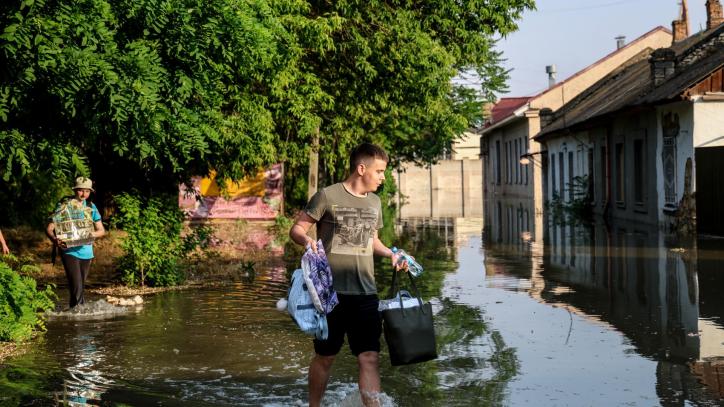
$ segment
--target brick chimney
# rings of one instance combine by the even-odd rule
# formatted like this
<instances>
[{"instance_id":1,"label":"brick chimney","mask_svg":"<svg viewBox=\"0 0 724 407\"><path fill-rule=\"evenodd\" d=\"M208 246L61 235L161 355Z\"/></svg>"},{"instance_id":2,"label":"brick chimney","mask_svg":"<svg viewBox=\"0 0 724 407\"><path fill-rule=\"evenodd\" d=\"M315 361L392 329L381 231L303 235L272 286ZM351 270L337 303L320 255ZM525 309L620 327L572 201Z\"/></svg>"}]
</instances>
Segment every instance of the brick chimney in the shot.
<instances>
[{"instance_id":1,"label":"brick chimney","mask_svg":"<svg viewBox=\"0 0 724 407\"><path fill-rule=\"evenodd\" d=\"M651 55L650 59L651 69L654 85L658 86L662 84L667 80L674 75L676 66L675 61L675 51L670 48L661 48L654 51Z\"/></svg>"},{"instance_id":2,"label":"brick chimney","mask_svg":"<svg viewBox=\"0 0 724 407\"><path fill-rule=\"evenodd\" d=\"M542 108L539 112L540 122L541 128L548 126L553 120L554 118L552 109L548 108Z\"/></svg>"},{"instance_id":3,"label":"brick chimney","mask_svg":"<svg viewBox=\"0 0 724 407\"><path fill-rule=\"evenodd\" d=\"M682 0L680 9L679 18L673 21L672 23L673 39L673 43L679 42L689 37L689 22L687 0Z\"/></svg>"},{"instance_id":4,"label":"brick chimney","mask_svg":"<svg viewBox=\"0 0 724 407\"><path fill-rule=\"evenodd\" d=\"M707 30L714 28L721 24L724 20L724 15L723 11L722 6L719 0L707 0L706 4L707 16Z\"/></svg>"}]
</instances>

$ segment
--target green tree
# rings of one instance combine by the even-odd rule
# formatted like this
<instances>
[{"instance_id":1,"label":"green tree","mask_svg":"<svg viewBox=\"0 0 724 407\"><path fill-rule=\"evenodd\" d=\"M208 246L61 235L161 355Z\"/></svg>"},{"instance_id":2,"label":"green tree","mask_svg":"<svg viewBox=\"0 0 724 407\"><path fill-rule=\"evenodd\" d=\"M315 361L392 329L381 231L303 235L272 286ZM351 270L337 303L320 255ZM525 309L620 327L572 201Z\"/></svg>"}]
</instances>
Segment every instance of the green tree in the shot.
<instances>
[{"instance_id":1,"label":"green tree","mask_svg":"<svg viewBox=\"0 0 724 407\"><path fill-rule=\"evenodd\" d=\"M109 192L129 190L133 186L144 192L173 190L178 182L197 174L206 175L213 168L221 178L237 179L265 164L276 161L277 135L269 103L272 97L280 98L295 81L296 63L300 49L282 25L277 11L264 1L202 0L15 0L0 4L0 139L0 175L5 180L0 191L7 198L24 190L39 191L47 178L66 186L76 174L93 175L104 202ZM295 11L294 1L274 6Z\"/></svg>"},{"instance_id":2,"label":"green tree","mask_svg":"<svg viewBox=\"0 0 724 407\"><path fill-rule=\"evenodd\" d=\"M292 109L284 107L289 100L280 100L275 122L285 126L279 131L289 139L283 151L289 172L303 175L308 146L316 125L320 133L322 184L339 180L345 176L347 154L352 147L362 141L372 141L385 147L393 156L393 166L399 159L425 163L433 161L473 122L480 118L480 100L492 100L492 92L503 90L506 73L500 66L500 53L494 49L494 36L505 35L517 29L515 22L525 10L534 7L531 0L457 1L361 1L310 2L306 18L284 20L305 51L300 63L301 76L311 78L305 85L320 88L310 93L321 96L318 103L308 104L315 118L306 120L295 134L293 124L300 120L288 114ZM475 91L452 85L452 78L462 71L476 71L481 78L482 88Z\"/></svg>"},{"instance_id":3,"label":"green tree","mask_svg":"<svg viewBox=\"0 0 724 407\"><path fill-rule=\"evenodd\" d=\"M178 182L215 170L220 180L237 179L271 162L284 161L292 180L305 173L310 139L319 131L325 180L335 180L344 175L348 150L361 141L373 141L387 148L397 160L432 161L479 115L479 101L503 88L505 76L493 38L513 31L523 11L533 6L533 0L404 1L198 0L10 0L0 3L0 196L11 203L10 213L17 220L26 214L28 205L14 202L21 192L32 210L59 196L75 175L91 175L97 183L99 206L105 205L113 193L136 188L147 195L174 191ZM461 71L476 70L482 78L482 89L476 93L454 86L450 80ZM301 183L287 182L298 189Z\"/></svg>"}]
</instances>

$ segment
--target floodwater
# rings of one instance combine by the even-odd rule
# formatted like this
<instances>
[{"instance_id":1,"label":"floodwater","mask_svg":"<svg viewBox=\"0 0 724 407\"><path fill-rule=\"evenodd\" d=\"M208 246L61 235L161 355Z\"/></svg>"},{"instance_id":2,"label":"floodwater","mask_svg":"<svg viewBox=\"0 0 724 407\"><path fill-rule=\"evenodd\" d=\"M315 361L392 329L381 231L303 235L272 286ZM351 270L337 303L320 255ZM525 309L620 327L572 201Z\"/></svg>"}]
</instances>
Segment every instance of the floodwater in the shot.
<instances>
[{"instance_id":1,"label":"floodwater","mask_svg":"<svg viewBox=\"0 0 724 407\"><path fill-rule=\"evenodd\" d=\"M685 242L634 226L551 226L544 228L522 210L491 212L491 218L402 219L381 237L411 251L426 268L418 283L423 296L433 302L439 354L438 360L408 367L391 367L385 349L382 354L383 405L391 406L604 406L615 405L648 406L724 405L724 304L718 292L724 281L724 238ZM276 301L285 294L290 268L282 265L259 268L244 281L223 287L162 293L146 297L143 307L123 313L87 317L56 315L47 322L47 332L30 353L8 360L0 368L0 405L97 405L282 406L306 404L306 371L312 352L311 340L298 331L287 315L275 310ZM354 358L345 351L335 363L325 405L359 406ZM390 265L378 262L377 279L383 298L389 286Z\"/></svg>"}]
</instances>

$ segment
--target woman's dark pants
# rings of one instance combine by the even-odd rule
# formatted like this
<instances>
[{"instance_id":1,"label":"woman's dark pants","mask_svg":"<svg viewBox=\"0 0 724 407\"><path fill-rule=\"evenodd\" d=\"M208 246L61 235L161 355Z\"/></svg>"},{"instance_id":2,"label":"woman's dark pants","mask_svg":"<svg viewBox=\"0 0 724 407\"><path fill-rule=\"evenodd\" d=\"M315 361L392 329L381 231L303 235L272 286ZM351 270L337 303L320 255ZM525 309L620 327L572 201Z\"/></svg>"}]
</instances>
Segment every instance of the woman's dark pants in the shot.
<instances>
[{"instance_id":1,"label":"woman's dark pants","mask_svg":"<svg viewBox=\"0 0 724 407\"><path fill-rule=\"evenodd\" d=\"M88 273L92 260L93 259L80 259L74 256L63 253L62 256L62 260L68 282L70 294L70 301L69 303L71 308L84 303L84 283Z\"/></svg>"}]
</instances>

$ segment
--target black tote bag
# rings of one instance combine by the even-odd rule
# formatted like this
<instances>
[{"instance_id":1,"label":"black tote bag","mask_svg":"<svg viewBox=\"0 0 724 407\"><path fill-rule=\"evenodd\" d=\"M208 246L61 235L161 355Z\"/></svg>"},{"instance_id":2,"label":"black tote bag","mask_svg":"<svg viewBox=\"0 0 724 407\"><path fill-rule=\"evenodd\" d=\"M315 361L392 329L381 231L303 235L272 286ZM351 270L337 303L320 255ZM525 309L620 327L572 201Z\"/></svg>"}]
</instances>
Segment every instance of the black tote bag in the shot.
<instances>
[{"instance_id":1,"label":"black tote bag","mask_svg":"<svg viewBox=\"0 0 724 407\"><path fill-rule=\"evenodd\" d=\"M397 288L397 271L393 271L393 279L388 298L399 298L401 308L392 308L381 311L383 321L384 335L387 344L392 365L397 366L418 363L436 359L437 355L431 303L423 303L412 277L408 274L412 288L418 302L417 306L403 306L403 296L397 291L397 297L392 297Z\"/></svg>"}]
</instances>

